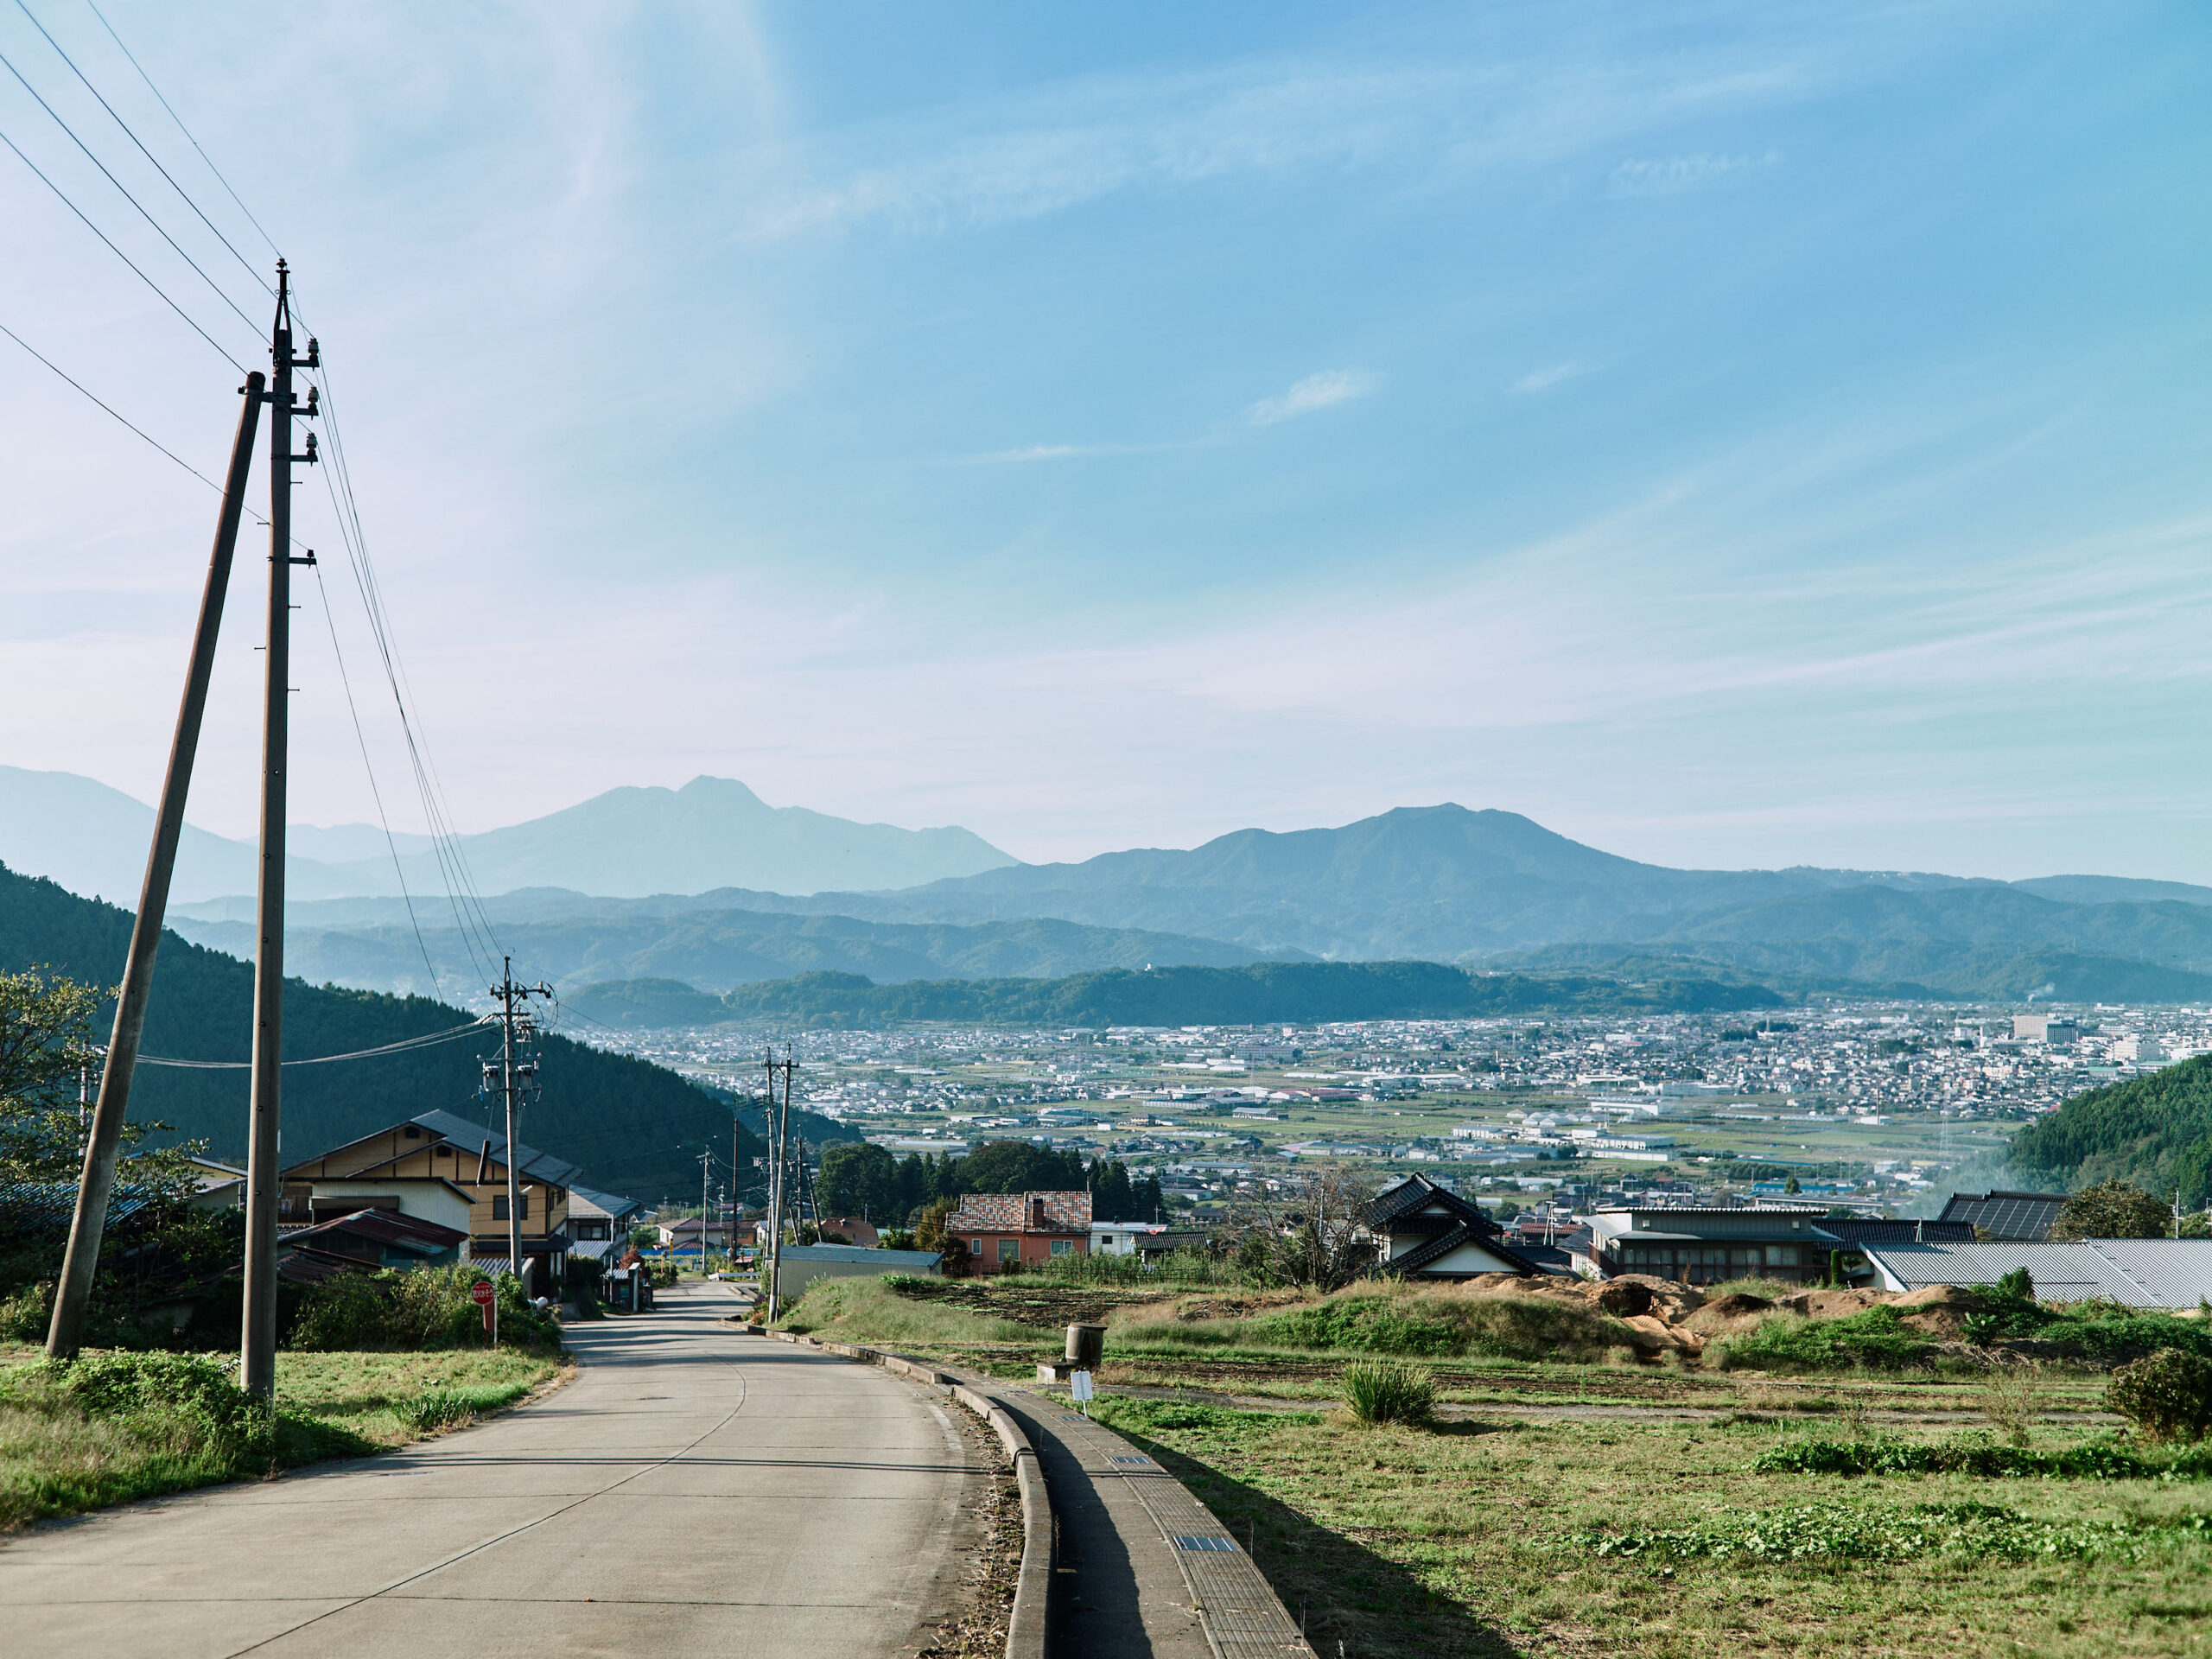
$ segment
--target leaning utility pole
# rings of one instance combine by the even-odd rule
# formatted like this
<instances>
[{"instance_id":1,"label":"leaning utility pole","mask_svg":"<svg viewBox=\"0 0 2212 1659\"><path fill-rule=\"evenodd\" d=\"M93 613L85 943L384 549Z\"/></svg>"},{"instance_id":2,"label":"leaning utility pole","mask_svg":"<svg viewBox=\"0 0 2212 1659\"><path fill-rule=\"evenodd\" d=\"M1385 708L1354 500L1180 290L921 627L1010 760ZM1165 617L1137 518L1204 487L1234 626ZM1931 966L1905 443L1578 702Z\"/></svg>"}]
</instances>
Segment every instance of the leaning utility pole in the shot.
<instances>
[{"instance_id":1,"label":"leaning utility pole","mask_svg":"<svg viewBox=\"0 0 2212 1659\"><path fill-rule=\"evenodd\" d=\"M789 1054L782 1066L784 1083L780 1110L776 1097L776 1072L779 1069L771 1052L766 1060L769 1088L768 1106L772 1142L771 1236L765 1287L771 1323L778 1315L780 1306L780 1270L785 1198L788 1191L785 1144L795 1063Z\"/></svg>"},{"instance_id":2,"label":"leaning utility pole","mask_svg":"<svg viewBox=\"0 0 2212 1659\"><path fill-rule=\"evenodd\" d=\"M167 902L235 548L265 381L256 371L247 377L188 666L105 1062L85 1147L79 1186L47 1344L48 1356L65 1359L76 1354L99 1251Z\"/></svg>"},{"instance_id":3,"label":"leaning utility pole","mask_svg":"<svg viewBox=\"0 0 2212 1659\"><path fill-rule=\"evenodd\" d=\"M511 1270L522 1280L520 1188L516 1147L520 1090L537 1071L534 1061L517 1065L514 1046L518 1034L526 1038L532 1033L525 1003L530 996L550 997L551 987L543 983L534 987L517 985L512 979L511 957L503 958L503 982L490 988L490 995L500 1002L502 1024L501 1090L505 1103L506 1197ZM524 1010L518 1017L518 1004Z\"/></svg>"},{"instance_id":4,"label":"leaning utility pole","mask_svg":"<svg viewBox=\"0 0 2212 1659\"><path fill-rule=\"evenodd\" d=\"M273 1395L276 1312L276 1249L280 1197L282 1021L289 722L289 571L293 564L312 563L312 553L296 560L291 552L290 501L293 463L315 464L316 439L308 434L305 453L292 453L293 419L316 414L315 392L303 408L296 406L292 378L294 368L319 366L319 347L311 338L306 358L293 356L288 268L282 259L271 346L270 549L264 693L264 720L244 1280L241 1388L266 1400Z\"/></svg>"}]
</instances>

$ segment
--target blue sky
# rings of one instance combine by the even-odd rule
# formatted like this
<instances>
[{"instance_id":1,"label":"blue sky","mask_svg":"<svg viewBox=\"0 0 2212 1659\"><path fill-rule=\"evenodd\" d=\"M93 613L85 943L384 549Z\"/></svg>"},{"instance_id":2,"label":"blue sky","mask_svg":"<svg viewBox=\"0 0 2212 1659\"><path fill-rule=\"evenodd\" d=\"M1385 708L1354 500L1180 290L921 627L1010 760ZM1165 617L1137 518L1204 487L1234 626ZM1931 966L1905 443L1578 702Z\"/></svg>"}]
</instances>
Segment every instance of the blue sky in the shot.
<instances>
[{"instance_id":1,"label":"blue sky","mask_svg":"<svg viewBox=\"0 0 2212 1659\"><path fill-rule=\"evenodd\" d=\"M118 0L107 14L302 272L302 306L326 342L373 555L458 823L486 829L617 785L736 775L771 800L908 824L960 822L1029 859L1326 823L1440 799L1516 810L1615 852L1686 865L1834 863L2015 875L2087 869L2212 880L2206 660L2212 431L2212 22L2189 5L1673 6L235 6L214 16ZM210 495L0 340L0 759L155 791L212 510ZM0 318L205 470L219 467L237 375L0 152ZM15 84L0 76L0 124L245 361L253 338L134 217ZM331 823L372 810L317 600L300 613L298 817ZM232 834L252 823L257 568L242 567L194 820ZM256 319L264 304L15 13L0 45ZM32 7L241 249L266 257L78 0ZM353 600L332 568L339 628L397 823L416 823ZM277 141L264 129L272 86L295 113Z\"/></svg>"}]
</instances>

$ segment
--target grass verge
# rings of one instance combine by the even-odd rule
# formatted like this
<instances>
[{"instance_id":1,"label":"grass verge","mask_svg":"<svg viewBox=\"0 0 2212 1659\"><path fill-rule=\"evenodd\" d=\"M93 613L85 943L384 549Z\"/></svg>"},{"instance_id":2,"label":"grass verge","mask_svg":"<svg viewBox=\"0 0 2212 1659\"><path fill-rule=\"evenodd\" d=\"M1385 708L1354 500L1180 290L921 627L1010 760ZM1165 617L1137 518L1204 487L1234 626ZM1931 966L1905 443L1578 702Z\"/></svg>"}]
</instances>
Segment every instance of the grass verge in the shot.
<instances>
[{"instance_id":1,"label":"grass verge","mask_svg":"<svg viewBox=\"0 0 2212 1659\"><path fill-rule=\"evenodd\" d=\"M505 1349L498 1351L367 1354L279 1352L276 1408L264 1409L234 1386L234 1367L213 1357L169 1354L90 1354L69 1366L51 1366L22 1351L0 1356L0 1532L41 1519L230 1481L261 1478L327 1459L365 1455L512 1405L555 1374L551 1361Z\"/></svg>"}]
</instances>

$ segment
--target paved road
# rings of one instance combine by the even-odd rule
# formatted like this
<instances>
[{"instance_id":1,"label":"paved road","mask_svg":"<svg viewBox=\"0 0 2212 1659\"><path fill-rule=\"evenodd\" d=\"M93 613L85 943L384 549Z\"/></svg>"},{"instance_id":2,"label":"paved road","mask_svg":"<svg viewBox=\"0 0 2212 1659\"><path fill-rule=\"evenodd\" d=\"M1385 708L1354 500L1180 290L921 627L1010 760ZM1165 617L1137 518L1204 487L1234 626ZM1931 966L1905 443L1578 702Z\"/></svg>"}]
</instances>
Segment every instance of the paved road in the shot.
<instances>
[{"instance_id":1,"label":"paved road","mask_svg":"<svg viewBox=\"0 0 2212 1659\"><path fill-rule=\"evenodd\" d=\"M728 1654L742 1650L855 1659L912 1651L954 1598L979 1466L944 1402L878 1369L732 1335L714 1323L728 1302L698 1293L665 1296L656 1313L572 1328L582 1374L541 1402L484 1425L383 1457L156 1502L34 1530L0 1549L0 1650L50 1658L132 1652L173 1659L241 1654L493 1658L499 1656Z\"/></svg>"}]
</instances>

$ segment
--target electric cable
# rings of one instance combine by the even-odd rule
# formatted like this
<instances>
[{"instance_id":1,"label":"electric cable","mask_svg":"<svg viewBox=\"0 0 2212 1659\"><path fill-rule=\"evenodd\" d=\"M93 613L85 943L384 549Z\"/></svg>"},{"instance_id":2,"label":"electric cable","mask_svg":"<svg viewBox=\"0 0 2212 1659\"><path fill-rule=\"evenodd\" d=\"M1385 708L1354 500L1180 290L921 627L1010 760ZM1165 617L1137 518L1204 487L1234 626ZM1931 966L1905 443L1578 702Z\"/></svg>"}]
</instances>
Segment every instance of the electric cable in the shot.
<instances>
[{"instance_id":1,"label":"electric cable","mask_svg":"<svg viewBox=\"0 0 2212 1659\"><path fill-rule=\"evenodd\" d=\"M202 327L149 275L105 233L78 205L22 150L4 130L0 130L0 143L3 143L111 251L168 306L222 357L241 373L247 372L245 365Z\"/></svg>"},{"instance_id":2,"label":"electric cable","mask_svg":"<svg viewBox=\"0 0 2212 1659\"><path fill-rule=\"evenodd\" d=\"M0 324L0 331L71 387L133 434L220 495L222 486L156 440L82 385L4 324Z\"/></svg>"},{"instance_id":3,"label":"electric cable","mask_svg":"<svg viewBox=\"0 0 2212 1659\"><path fill-rule=\"evenodd\" d=\"M87 0L87 6L182 134L270 250L281 257L283 253L201 146L92 0Z\"/></svg>"},{"instance_id":4,"label":"electric cable","mask_svg":"<svg viewBox=\"0 0 2212 1659\"><path fill-rule=\"evenodd\" d=\"M257 331L259 327L168 233L26 78L4 54L0 52L0 67L4 67L111 184L204 283L251 328Z\"/></svg>"},{"instance_id":5,"label":"electric cable","mask_svg":"<svg viewBox=\"0 0 2212 1659\"><path fill-rule=\"evenodd\" d=\"M489 1015L465 1025L364 1050L333 1055L282 1061L283 1066L290 1067L349 1062L423 1049L457 1040L492 1022ZM235 1062L193 1060L141 1054L137 1063L181 1069L215 1070L251 1070L251 1061Z\"/></svg>"},{"instance_id":6,"label":"electric cable","mask_svg":"<svg viewBox=\"0 0 2212 1659\"><path fill-rule=\"evenodd\" d=\"M272 298L276 292L253 265L250 264L149 149L30 10L26 0L16 0L17 6L80 82L190 209Z\"/></svg>"},{"instance_id":7,"label":"electric cable","mask_svg":"<svg viewBox=\"0 0 2212 1659\"><path fill-rule=\"evenodd\" d=\"M429 977L430 994L435 998L440 992L440 981L420 930L381 796L353 696L319 563L312 566L345 696L376 807L409 919Z\"/></svg>"}]
</instances>

